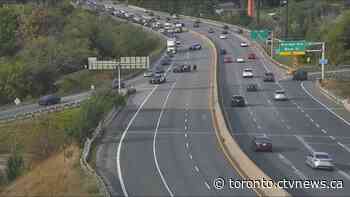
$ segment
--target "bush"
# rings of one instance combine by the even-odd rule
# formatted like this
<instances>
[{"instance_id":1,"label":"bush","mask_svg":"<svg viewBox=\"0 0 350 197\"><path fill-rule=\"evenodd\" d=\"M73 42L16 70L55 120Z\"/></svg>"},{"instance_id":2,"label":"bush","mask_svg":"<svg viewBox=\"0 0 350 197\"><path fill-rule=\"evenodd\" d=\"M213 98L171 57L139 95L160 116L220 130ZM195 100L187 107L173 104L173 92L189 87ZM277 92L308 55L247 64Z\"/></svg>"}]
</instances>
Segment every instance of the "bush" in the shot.
<instances>
[{"instance_id":1,"label":"bush","mask_svg":"<svg viewBox=\"0 0 350 197\"><path fill-rule=\"evenodd\" d=\"M82 104L81 108L81 112L75 119L74 125L72 129L66 129L67 135L71 136L81 143L83 143L87 137L90 137L92 133L99 123L106 115L107 113L111 111L113 107L125 105L125 97L119 95L111 90L100 90L93 95L89 100Z\"/></svg>"},{"instance_id":2,"label":"bush","mask_svg":"<svg viewBox=\"0 0 350 197\"><path fill-rule=\"evenodd\" d=\"M22 155L18 154L19 153L15 153L11 155L7 162L7 171L6 169L7 174L7 178L9 181L13 181L17 177L22 174L23 169L24 167L24 163Z\"/></svg>"}]
</instances>

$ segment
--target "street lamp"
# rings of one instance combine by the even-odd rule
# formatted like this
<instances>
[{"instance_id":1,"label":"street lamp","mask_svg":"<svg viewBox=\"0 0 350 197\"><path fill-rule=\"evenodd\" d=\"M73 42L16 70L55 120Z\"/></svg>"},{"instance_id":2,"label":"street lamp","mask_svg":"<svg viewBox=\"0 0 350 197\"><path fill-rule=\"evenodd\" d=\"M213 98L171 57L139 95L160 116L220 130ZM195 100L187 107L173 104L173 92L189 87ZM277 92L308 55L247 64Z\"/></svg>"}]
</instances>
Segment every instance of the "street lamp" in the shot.
<instances>
[{"instance_id":1,"label":"street lamp","mask_svg":"<svg viewBox=\"0 0 350 197\"><path fill-rule=\"evenodd\" d=\"M286 12L285 27L285 34L284 39L287 40L288 38L288 14L289 16L288 11L288 0L281 0L280 3L281 6L285 6L286 8Z\"/></svg>"}]
</instances>

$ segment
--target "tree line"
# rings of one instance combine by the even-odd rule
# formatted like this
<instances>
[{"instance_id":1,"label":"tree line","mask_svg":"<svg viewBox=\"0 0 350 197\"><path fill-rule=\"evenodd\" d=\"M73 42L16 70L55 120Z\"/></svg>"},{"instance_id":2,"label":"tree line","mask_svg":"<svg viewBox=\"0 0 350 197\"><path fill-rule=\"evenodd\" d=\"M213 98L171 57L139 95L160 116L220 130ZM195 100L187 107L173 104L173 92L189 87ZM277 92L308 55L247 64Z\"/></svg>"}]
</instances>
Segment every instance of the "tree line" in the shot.
<instances>
[{"instance_id":1,"label":"tree line","mask_svg":"<svg viewBox=\"0 0 350 197\"><path fill-rule=\"evenodd\" d=\"M83 65L87 65L87 57L92 56L96 56L102 58L113 58L123 56L142 56L147 55L154 50L160 45L159 39L155 36L145 32L141 29L126 23L117 22L106 16L99 16L94 13L80 9L75 9L68 0L57 1L49 6L38 6L32 3L28 4L17 4L0 7L0 104L10 103L17 97L22 99L31 98L35 98L41 95L54 92L56 91L55 82L63 75L83 69Z\"/></svg>"}]
</instances>

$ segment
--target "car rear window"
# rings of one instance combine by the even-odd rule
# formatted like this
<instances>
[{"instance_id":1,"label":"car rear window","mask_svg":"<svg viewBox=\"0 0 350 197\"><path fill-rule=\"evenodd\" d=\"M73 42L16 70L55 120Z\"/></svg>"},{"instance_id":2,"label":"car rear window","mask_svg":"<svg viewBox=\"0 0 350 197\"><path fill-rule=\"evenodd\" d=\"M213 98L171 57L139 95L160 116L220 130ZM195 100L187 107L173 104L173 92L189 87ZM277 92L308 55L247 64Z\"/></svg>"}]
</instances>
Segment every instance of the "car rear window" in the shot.
<instances>
[{"instance_id":1,"label":"car rear window","mask_svg":"<svg viewBox=\"0 0 350 197\"><path fill-rule=\"evenodd\" d=\"M325 154L317 154L314 156L318 159L330 159L329 155Z\"/></svg>"}]
</instances>

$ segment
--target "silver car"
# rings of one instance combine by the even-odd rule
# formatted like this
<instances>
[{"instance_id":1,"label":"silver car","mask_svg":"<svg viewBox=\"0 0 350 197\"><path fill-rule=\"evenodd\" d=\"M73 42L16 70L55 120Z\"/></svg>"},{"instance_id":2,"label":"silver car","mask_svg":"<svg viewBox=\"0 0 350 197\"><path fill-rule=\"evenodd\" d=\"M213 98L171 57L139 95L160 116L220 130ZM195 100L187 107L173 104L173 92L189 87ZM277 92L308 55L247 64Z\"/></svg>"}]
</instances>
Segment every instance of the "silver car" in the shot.
<instances>
[{"instance_id":1,"label":"silver car","mask_svg":"<svg viewBox=\"0 0 350 197\"><path fill-rule=\"evenodd\" d=\"M334 168L334 164L332 159L328 153L324 152L314 152L308 155L307 154L306 160L306 164L310 166L311 168L316 169L324 169L333 170Z\"/></svg>"},{"instance_id":2,"label":"silver car","mask_svg":"<svg viewBox=\"0 0 350 197\"><path fill-rule=\"evenodd\" d=\"M274 96L274 100L279 101L283 101L288 100L288 96L287 98L286 94L284 90L277 90L276 92L275 90Z\"/></svg>"}]
</instances>

